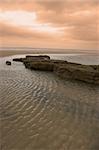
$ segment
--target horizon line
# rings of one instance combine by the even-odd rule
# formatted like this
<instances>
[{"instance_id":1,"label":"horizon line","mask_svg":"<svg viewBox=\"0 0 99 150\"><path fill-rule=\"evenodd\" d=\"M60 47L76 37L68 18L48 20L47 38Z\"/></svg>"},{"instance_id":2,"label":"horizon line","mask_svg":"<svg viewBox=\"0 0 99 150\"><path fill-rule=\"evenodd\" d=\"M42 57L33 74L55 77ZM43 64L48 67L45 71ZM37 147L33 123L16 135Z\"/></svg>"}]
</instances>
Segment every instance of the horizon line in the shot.
<instances>
[{"instance_id":1,"label":"horizon line","mask_svg":"<svg viewBox=\"0 0 99 150\"><path fill-rule=\"evenodd\" d=\"M23 49L27 49L27 48L31 50L32 49L45 49L46 50L47 49L52 50L50 49L58 50L56 49L61 50L59 49L64 50L82 50L84 51L89 50L87 51L91 50L92 51L93 50L98 51L99 49L85 49L73 48L75 49L71 48L53 48L41 47L42 48L38 47L30 47L26 46L28 47L20 46L21 47L17 46L19 47L13 46L3 46L5 47L0 47L0 49L12 48L10 49L15 48L15 49L18 48Z\"/></svg>"}]
</instances>

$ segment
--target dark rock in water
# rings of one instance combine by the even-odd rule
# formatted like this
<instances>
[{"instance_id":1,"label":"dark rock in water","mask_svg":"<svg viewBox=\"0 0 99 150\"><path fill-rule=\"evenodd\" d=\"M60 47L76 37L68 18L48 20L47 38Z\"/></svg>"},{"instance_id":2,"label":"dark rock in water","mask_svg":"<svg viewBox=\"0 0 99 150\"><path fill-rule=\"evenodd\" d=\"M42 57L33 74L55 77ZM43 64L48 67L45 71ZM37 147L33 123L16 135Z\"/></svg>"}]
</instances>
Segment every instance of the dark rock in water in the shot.
<instances>
[{"instance_id":1,"label":"dark rock in water","mask_svg":"<svg viewBox=\"0 0 99 150\"><path fill-rule=\"evenodd\" d=\"M53 63L50 63L46 61L47 62L43 61L39 62L41 61L39 61L35 61L37 62L30 62L32 63L24 62L25 67L31 69L43 71L53 71L54 65Z\"/></svg>"},{"instance_id":2,"label":"dark rock in water","mask_svg":"<svg viewBox=\"0 0 99 150\"><path fill-rule=\"evenodd\" d=\"M12 60L14 61L18 61L23 62L26 68L31 69L45 71L53 71L54 73L62 78L66 79L67 81L67 79L83 81L89 83L95 84L99 84L99 65L84 65L76 63L69 62L62 60L51 60L49 56L45 55L33 56L29 55L24 58L17 58Z\"/></svg>"},{"instance_id":3,"label":"dark rock in water","mask_svg":"<svg viewBox=\"0 0 99 150\"><path fill-rule=\"evenodd\" d=\"M13 61L19 62L23 62L23 58L14 58Z\"/></svg>"},{"instance_id":4,"label":"dark rock in water","mask_svg":"<svg viewBox=\"0 0 99 150\"><path fill-rule=\"evenodd\" d=\"M36 56L28 55L24 58L14 58L13 61L20 62L29 62L32 61L30 62L35 61L37 60L37 61L50 60L50 57L46 55L42 55Z\"/></svg>"},{"instance_id":5,"label":"dark rock in water","mask_svg":"<svg viewBox=\"0 0 99 150\"><path fill-rule=\"evenodd\" d=\"M28 55L26 57L27 59L36 60L50 60L50 56L46 55L40 55L36 56Z\"/></svg>"},{"instance_id":6,"label":"dark rock in water","mask_svg":"<svg viewBox=\"0 0 99 150\"><path fill-rule=\"evenodd\" d=\"M10 61L6 61L6 65L11 65L11 62Z\"/></svg>"},{"instance_id":7,"label":"dark rock in water","mask_svg":"<svg viewBox=\"0 0 99 150\"><path fill-rule=\"evenodd\" d=\"M26 58L24 58L23 62L31 62L38 61L42 61L46 60L46 61L50 60L50 57L46 55L42 55L36 56L27 55Z\"/></svg>"},{"instance_id":8,"label":"dark rock in water","mask_svg":"<svg viewBox=\"0 0 99 150\"><path fill-rule=\"evenodd\" d=\"M99 71L93 69L93 67L91 67L88 65L80 65L72 64L71 66L71 63L66 65L55 66L54 71L57 75L61 77L61 78L75 80L73 79L77 80L82 81L89 83L95 84L99 84Z\"/></svg>"}]
</instances>

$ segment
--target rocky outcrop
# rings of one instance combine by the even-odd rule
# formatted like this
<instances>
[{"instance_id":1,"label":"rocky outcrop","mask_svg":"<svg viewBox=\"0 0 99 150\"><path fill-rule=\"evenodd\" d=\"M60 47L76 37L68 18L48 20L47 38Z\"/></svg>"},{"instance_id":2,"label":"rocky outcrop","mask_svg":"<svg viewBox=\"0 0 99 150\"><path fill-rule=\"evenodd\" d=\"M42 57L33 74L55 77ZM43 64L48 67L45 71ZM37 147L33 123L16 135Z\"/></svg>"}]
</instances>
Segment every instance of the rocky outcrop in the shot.
<instances>
[{"instance_id":1,"label":"rocky outcrop","mask_svg":"<svg viewBox=\"0 0 99 150\"><path fill-rule=\"evenodd\" d=\"M11 62L10 61L6 61L6 65L11 65Z\"/></svg>"},{"instance_id":2,"label":"rocky outcrop","mask_svg":"<svg viewBox=\"0 0 99 150\"><path fill-rule=\"evenodd\" d=\"M40 55L36 56L28 55L27 54L26 59L31 60L50 60L50 56L46 55Z\"/></svg>"},{"instance_id":3,"label":"rocky outcrop","mask_svg":"<svg viewBox=\"0 0 99 150\"><path fill-rule=\"evenodd\" d=\"M15 58L12 60L18 62L22 62L27 59L25 58Z\"/></svg>"},{"instance_id":4,"label":"rocky outcrop","mask_svg":"<svg viewBox=\"0 0 99 150\"><path fill-rule=\"evenodd\" d=\"M88 83L99 84L99 71L94 70L92 67L85 65L74 65L68 64L66 65L60 66L56 66L54 67L54 71L57 75L61 77L61 78L74 80L75 78L75 80L84 81Z\"/></svg>"},{"instance_id":5,"label":"rocky outcrop","mask_svg":"<svg viewBox=\"0 0 99 150\"><path fill-rule=\"evenodd\" d=\"M76 63L73 63L61 60L51 60L49 56L45 55L41 56L26 56L26 58L14 59L14 61L18 61L23 62L26 68L31 69L45 71L53 71L54 73L62 78L66 79L75 80L83 81L89 83L95 84L99 84L99 65L84 65Z\"/></svg>"},{"instance_id":6,"label":"rocky outcrop","mask_svg":"<svg viewBox=\"0 0 99 150\"><path fill-rule=\"evenodd\" d=\"M24 58L14 58L13 61L20 62L31 62L34 61L32 62L37 61L50 60L50 57L46 55L42 55L36 56L28 55Z\"/></svg>"},{"instance_id":7,"label":"rocky outcrop","mask_svg":"<svg viewBox=\"0 0 99 150\"><path fill-rule=\"evenodd\" d=\"M41 61L37 62L33 61L35 62L27 63L29 62L24 62L25 67L31 69L45 71L53 71L54 65L53 63L45 62L46 61L42 62L44 61L39 62Z\"/></svg>"}]
</instances>

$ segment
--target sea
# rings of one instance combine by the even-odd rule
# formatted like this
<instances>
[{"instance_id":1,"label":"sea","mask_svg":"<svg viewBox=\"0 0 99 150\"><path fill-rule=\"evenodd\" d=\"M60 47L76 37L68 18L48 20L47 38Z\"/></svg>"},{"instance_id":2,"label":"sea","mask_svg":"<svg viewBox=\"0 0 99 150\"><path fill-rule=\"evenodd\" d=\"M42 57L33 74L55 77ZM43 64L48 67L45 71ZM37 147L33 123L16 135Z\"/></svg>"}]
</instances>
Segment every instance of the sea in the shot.
<instances>
[{"instance_id":1,"label":"sea","mask_svg":"<svg viewBox=\"0 0 99 150\"><path fill-rule=\"evenodd\" d=\"M0 57L0 146L1 150L99 150L99 86L78 81L72 81L61 79L57 76L51 72L27 70L21 62L13 62L12 59L18 57L25 57L25 55L15 55L7 57ZM99 56L97 55L75 54L47 54L53 59L66 60L71 62L75 62L88 65L95 65L99 64ZM7 66L5 62L8 60L12 62L12 66Z\"/></svg>"}]
</instances>

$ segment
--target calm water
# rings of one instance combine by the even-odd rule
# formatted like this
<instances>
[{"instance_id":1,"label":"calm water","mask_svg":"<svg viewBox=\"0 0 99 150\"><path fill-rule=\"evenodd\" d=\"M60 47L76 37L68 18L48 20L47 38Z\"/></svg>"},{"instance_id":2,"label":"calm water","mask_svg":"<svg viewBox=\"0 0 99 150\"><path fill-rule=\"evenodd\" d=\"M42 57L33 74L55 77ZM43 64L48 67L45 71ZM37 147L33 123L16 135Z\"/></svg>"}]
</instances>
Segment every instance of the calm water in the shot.
<instances>
[{"instance_id":1,"label":"calm water","mask_svg":"<svg viewBox=\"0 0 99 150\"><path fill-rule=\"evenodd\" d=\"M22 63L12 62L11 66L5 66L5 60L9 60L13 57L0 58L0 138L1 150L99 150L99 86L87 84L80 82L76 82L66 81L62 80L53 74L48 72L32 71L26 69ZM84 63L89 64L94 64L98 63L98 59L96 60L93 56L82 57L78 55L74 56L70 55L69 56L63 55L54 55L54 58L67 59L78 62L85 60Z\"/></svg>"}]
</instances>

